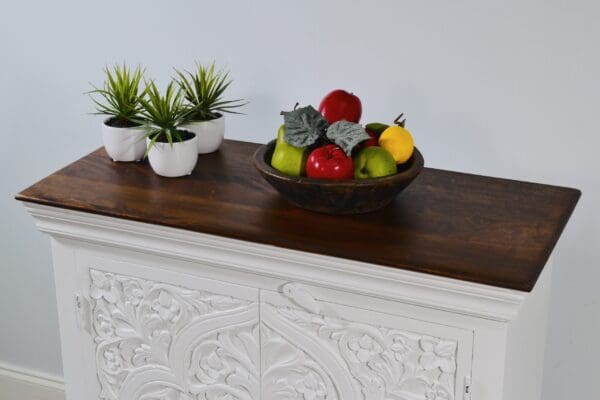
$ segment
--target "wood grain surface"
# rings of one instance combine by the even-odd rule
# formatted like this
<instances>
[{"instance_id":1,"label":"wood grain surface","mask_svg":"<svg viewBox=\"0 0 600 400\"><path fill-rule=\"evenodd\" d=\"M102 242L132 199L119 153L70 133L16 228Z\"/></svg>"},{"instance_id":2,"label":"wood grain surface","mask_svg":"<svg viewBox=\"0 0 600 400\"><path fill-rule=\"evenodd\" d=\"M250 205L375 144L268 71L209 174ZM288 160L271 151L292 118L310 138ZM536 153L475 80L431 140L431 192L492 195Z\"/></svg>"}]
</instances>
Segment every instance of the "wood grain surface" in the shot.
<instances>
[{"instance_id":1,"label":"wood grain surface","mask_svg":"<svg viewBox=\"0 0 600 400\"><path fill-rule=\"evenodd\" d=\"M35 184L17 195L18 200L155 224L387 266L524 291L531 291L580 196L579 190L425 168L412 184L390 205L374 213L350 216L324 215L300 209L289 204L265 182L253 166L252 156L259 144L226 140L219 152L201 156L192 175L184 178L163 178L154 174L147 163L113 163L101 148Z\"/></svg>"}]
</instances>

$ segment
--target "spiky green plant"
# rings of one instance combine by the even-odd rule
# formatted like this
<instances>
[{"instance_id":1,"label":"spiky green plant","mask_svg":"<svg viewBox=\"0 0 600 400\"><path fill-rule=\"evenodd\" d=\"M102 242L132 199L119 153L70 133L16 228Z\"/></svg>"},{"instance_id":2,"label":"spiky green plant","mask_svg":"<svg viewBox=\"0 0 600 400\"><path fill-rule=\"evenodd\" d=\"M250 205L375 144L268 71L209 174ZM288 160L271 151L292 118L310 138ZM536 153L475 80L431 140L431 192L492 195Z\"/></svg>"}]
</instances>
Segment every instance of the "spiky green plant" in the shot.
<instances>
[{"instance_id":1,"label":"spiky green plant","mask_svg":"<svg viewBox=\"0 0 600 400\"><path fill-rule=\"evenodd\" d=\"M94 114L111 116L118 120L118 122L129 124L135 124L134 120L138 115L141 110L140 96L144 93L140 88L140 84L143 74L143 70L139 66L134 69L129 68L124 62L123 66L115 65L110 69L107 67L104 68L106 79L101 89L93 85L94 90L88 92L94 103L96 110Z\"/></svg>"},{"instance_id":2,"label":"spiky green plant","mask_svg":"<svg viewBox=\"0 0 600 400\"><path fill-rule=\"evenodd\" d=\"M141 106L140 116L137 120L145 125L147 129L147 136L150 140L146 152L146 156L157 140L163 142L165 141L172 145L174 141L183 141L179 127L188 121L192 110L184 101L184 94L182 89L172 80L167 86L164 95L161 94L154 81L146 82L145 95L139 99Z\"/></svg>"},{"instance_id":3,"label":"spiky green plant","mask_svg":"<svg viewBox=\"0 0 600 400\"><path fill-rule=\"evenodd\" d=\"M187 71L183 72L176 69L175 71L177 75L176 81L183 90L185 95L185 99L193 108L193 112L191 116L191 120L196 121L206 121L218 118L220 113L224 113L241 114L233 110L247 104L242 99L230 100L223 100L223 95L232 82L229 78L229 73L221 69L217 70L214 62L206 66L197 63L197 69L195 73Z\"/></svg>"}]
</instances>

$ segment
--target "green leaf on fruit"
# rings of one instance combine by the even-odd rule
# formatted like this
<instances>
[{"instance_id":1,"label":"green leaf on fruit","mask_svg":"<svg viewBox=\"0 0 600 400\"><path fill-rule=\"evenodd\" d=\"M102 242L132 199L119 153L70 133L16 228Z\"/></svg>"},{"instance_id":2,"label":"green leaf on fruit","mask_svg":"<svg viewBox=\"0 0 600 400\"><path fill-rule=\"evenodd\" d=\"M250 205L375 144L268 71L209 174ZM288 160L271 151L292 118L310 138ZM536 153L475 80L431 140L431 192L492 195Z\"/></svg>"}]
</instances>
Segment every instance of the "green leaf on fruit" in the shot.
<instances>
[{"instance_id":1,"label":"green leaf on fruit","mask_svg":"<svg viewBox=\"0 0 600 400\"><path fill-rule=\"evenodd\" d=\"M389 125L381 123L375 122L374 123L370 123L365 126L366 129L371 131L372 132L377 135L381 135L385 129L386 129L390 126Z\"/></svg>"},{"instance_id":2,"label":"green leaf on fruit","mask_svg":"<svg viewBox=\"0 0 600 400\"><path fill-rule=\"evenodd\" d=\"M303 147L313 145L327 130L328 126L327 122L320 112L310 106L298 108L292 111L287 112L283 111L285 131L283 137L286 142L295 147Z\"/></svg>"},{"instance_id":3,"label":"green leaf on fruit","mask_svg":"<svg viewBox=\"0 0 600 400\"><path fill-rule=\"evenodd\" d=\"M360 124L342 120L344 121L338 121L329 126L326 133L327 138L343 149L347 156L351 156L352 151L357 145L366 140L370 139L370 137L365 130Z\"/></svg>"}]
</instances>

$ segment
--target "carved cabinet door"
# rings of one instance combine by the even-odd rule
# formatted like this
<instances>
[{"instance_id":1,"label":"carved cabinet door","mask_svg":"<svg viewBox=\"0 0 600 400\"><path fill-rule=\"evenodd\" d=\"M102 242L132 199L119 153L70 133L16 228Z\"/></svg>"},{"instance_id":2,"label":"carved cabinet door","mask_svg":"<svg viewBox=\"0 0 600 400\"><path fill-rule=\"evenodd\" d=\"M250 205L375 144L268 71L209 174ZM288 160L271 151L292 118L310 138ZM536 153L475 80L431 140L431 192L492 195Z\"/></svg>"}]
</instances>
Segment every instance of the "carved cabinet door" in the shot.
<instances>
[{"instance_id":1,"label":"carved cabinet door","mask_svg":"<svg viewBox=\"0 0 600 400\"><path fill-rule=\"evenodd\" d=\"M466 400L464 383L471 371L473 332L382 312L366 308L372 302L365 296L351 295L347 304L336 304L336 294L328 296L330 301L319 300L318 296L328 290L291 283L283 286L280 292L261 291L261 400L301 400L385 400Z\"/></svg>"},{"instance_id":2,"label":"carved cabinet door","mask_svg":"<svg viewBox=\"0 0 600 400\"><path fill-rule=\"evenodd\" d=\"M78 299L80 308L87 308L81 315L81 331L88 346L84 351L87 360L81 364L92 370L82 374L89 380L86 399L124 400L258 400L260 396L259 311L257 289L176 273L168 268L142 266L95 257L80 257L79 268L81 285Z\"/></svg>"}]
</instances>

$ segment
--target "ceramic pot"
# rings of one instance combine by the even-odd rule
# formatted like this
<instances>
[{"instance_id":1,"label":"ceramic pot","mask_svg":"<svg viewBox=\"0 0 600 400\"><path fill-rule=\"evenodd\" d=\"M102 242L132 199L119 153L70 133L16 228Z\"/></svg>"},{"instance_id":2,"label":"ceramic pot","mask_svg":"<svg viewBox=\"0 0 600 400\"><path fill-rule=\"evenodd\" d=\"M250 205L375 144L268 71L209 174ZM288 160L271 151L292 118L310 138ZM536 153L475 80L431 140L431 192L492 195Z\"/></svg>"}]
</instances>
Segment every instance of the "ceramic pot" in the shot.
<instances>
[{"instance_id":1,"label":"ceramic pot","mask_svg":"<svg viewBox=\"0 0 600 400\"><path fill-rule=\"evenodd\" d=\"M139 161L143 158L146 148L144 137L146 133L142 126L132 127L115 127L108 125L109 121L113 118L109 118L103 122L102 131L103 143L106 151L111 159L116 162L126 162Z\"/></svg>"},{"instance_id":2,"label":"ceramic pot","mask_svg":"<svg viewBox=\"0 0 600 400\"><path fill-rule=\"evenodd\" d=\"M178 177L190 175L196 165L198 157L197 146L197 135L190 133L194 136L181 142L174 142L171 144L156 141L148 153L148 159L151 167L156 174L165 177ZM147 146L151 141L147 137L146 142Z\"/></svg>"},{"instance_id":3,"label":"ceramic pot","mask_svg":"<svg viewBox=\"0 0 600 400\"><path fill-rule=\"evenodd\" d=\"M218 150L224 138L225 128L225 116L219 113L219 117L215 119L206 121L193 121L181 127L186 130L195 133L198 138L198 154L205 154L214 152Z\"/></svg>"}]
</instances>

